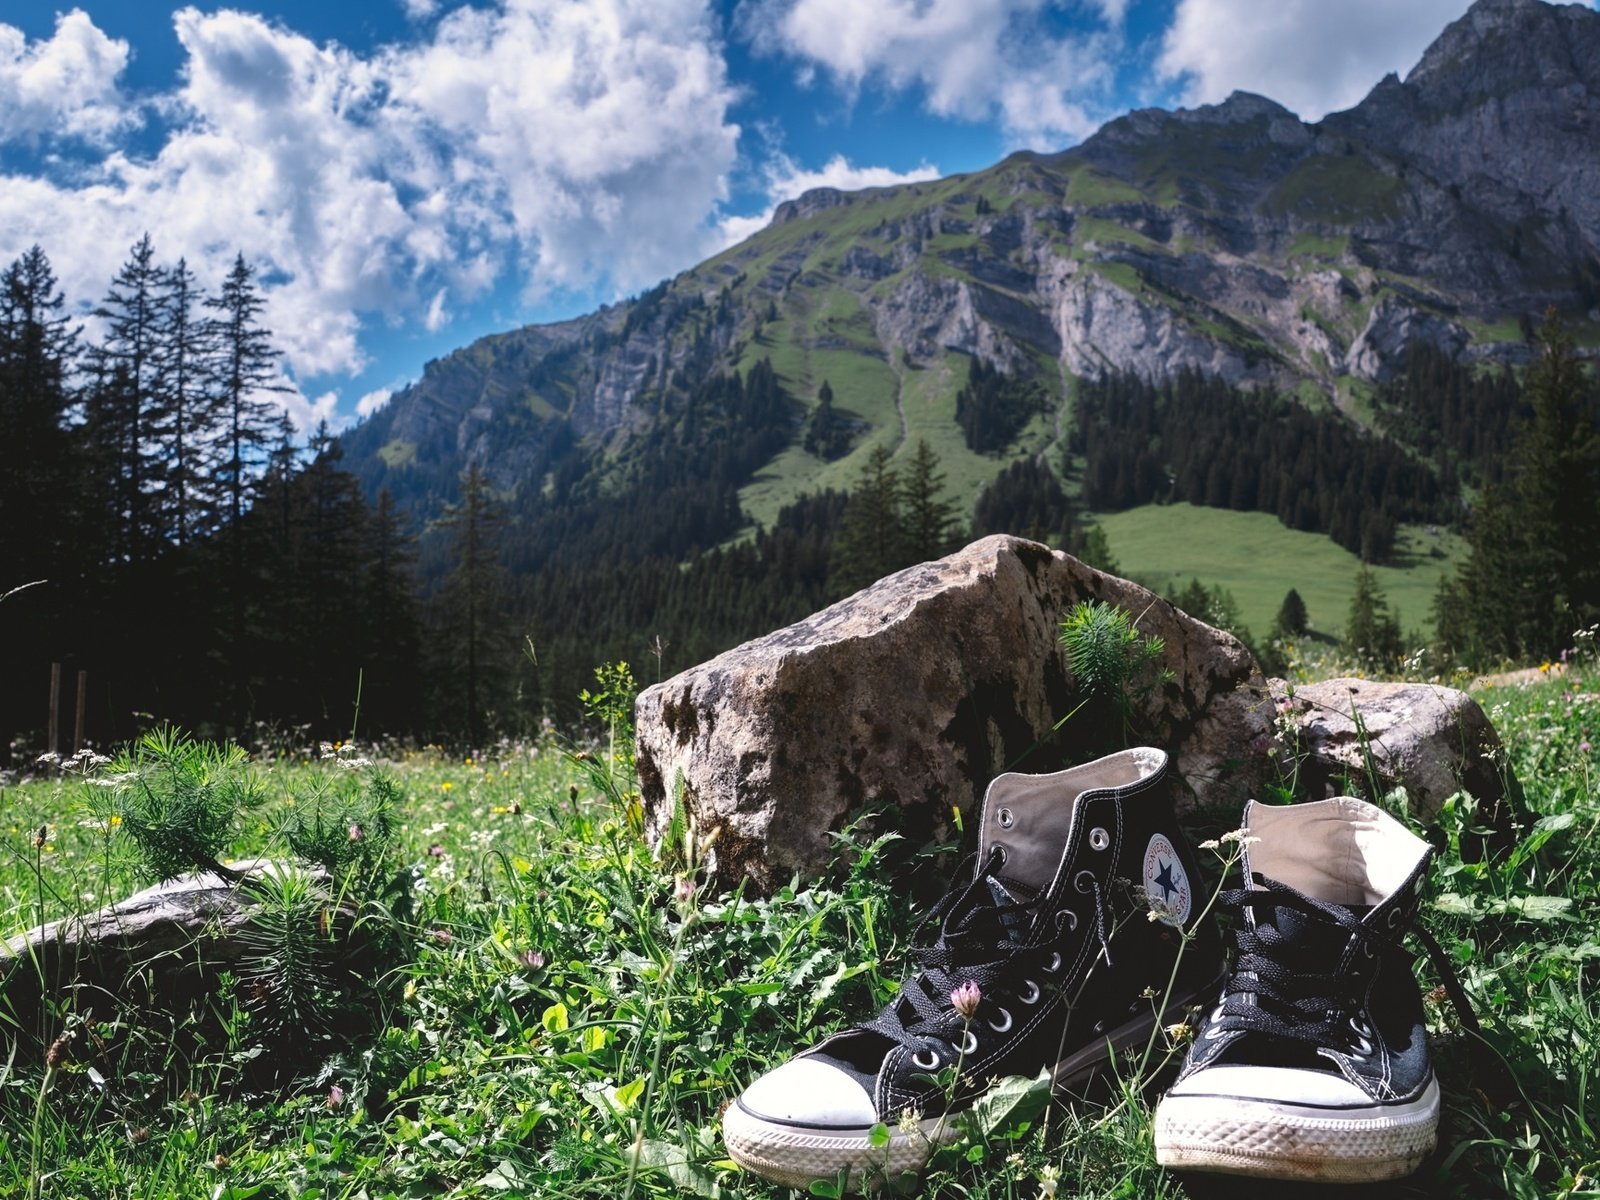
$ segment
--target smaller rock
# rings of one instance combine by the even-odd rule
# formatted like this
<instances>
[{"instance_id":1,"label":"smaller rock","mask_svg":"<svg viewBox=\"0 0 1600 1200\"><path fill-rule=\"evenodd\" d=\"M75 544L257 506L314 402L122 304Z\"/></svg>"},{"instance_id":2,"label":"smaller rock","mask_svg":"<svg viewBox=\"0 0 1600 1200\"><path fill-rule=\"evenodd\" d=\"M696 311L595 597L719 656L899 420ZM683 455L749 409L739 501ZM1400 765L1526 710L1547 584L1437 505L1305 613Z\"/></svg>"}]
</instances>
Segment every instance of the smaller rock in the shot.
<instances>
[{"instance_id":1,"label":"smaller rock","mask_svg":"<svg viewBox=\"0 0 1600 1200\"><path fill-rule=\"evenodd\" d=\"M1513 835L1515 818L1523 809L1521 789L1504 760L1500 738L1482 708L1463 691L1431 684L1343 678L1289 688L1282 680L1271 680L1268 691L1276 705L1286 707L1299 737L1298 798L1318 799L1352 790L1373 798L1403 786L1412 813L1425 819L1435 818L1449 796L1465 791L1477 801L1479 822L1496 831L1488 849L1497 849Z\"/></svg>"}]
</instances>

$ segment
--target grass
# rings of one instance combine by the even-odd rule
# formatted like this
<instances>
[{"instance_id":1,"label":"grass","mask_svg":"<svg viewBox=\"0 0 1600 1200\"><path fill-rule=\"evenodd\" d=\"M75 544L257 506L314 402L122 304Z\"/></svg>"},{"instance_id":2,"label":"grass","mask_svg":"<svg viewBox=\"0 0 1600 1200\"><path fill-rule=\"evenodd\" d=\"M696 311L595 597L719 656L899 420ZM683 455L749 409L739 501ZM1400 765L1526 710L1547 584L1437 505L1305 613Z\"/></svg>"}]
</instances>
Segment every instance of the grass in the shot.
<instances>
[{"instance_id":1,"label":"grass","mask_svg":"<svg viewBox=\"0 0 1600 1200\"><path fill-rule=\"evenodd\" d=\"M1295 588L1305 600L1313 629L1329 634L1337 633L1346 620L1359 560L1323 535L1289 530L1271 515L1178 504L1146 507L1098 516L1122 573L1164 594L1198 577L1204 585L1221 585L1233 594L1245 625L1255 634L1264 638L1289 588ZM1459 537L1444 530L1433 536L1421 527L1405 527L1400 534L1400 565L1373 568L1379 583L1407 632L1429 627L1431 604L1440 577L1455 569L1465 551Z\"/></svg>"},{"instance_id":2,"label":"grass","mask_svg":"<svg viewBox=\"0 0 1600 1200\"><path fill-rule=\"evenodd\" d=\"M46 1072L21 1060L0 1064L0 1195L288 1200L502 1197L782 1196L789 1193L739 1172L720 1147L719 1112L751 1078L842 1022L866 1016L894 992L915 918L883 864L890 843L843 832L834 868L821 880L800 880L768 899L707 893L694 867L706 849L681 825L662 853L644 844L623 727L620 740L572 753L553 743L504 744L470 759L412 750L391 763L406 797L398 851L416 878L415 960L375 1043L317 1065L285 1087L240 1089L241 1037L161 1073L130 1069L160 1045L158 1030L86 1016L105 1046ZM1471 800L1460 796L1422 830L1443 846L1429 916L1519 1087L1509 1102L1489 1103L1444 1010L1429 1006L1447 1109L1439 1152L1395 1196L1592 1196L1600 1161L1593 1047L1600 1031L1594 903L1600 890L1599 675L1577 665L1532 687L1482 693L1533 810L1522 846L1501 864L1466 863L1454 850L1472 828ZM1125 1079L1097 1101L1009 1109L938 1158L924 1193L976 1197L1182 1197L1184 1184L1155 1166L1148 1119L1160 1076ZM116 831L92 817L89 785L71 775L14 782L0 791L0 925L8 934L49 916L90 909L135 885ZM239 829L233 853L280 852L284 798L320 769L314 755L288 752L257 764L267 800ZM1228 828L1232 813L1201 818L1202 833Z\"/></svg>"}]
</instances>

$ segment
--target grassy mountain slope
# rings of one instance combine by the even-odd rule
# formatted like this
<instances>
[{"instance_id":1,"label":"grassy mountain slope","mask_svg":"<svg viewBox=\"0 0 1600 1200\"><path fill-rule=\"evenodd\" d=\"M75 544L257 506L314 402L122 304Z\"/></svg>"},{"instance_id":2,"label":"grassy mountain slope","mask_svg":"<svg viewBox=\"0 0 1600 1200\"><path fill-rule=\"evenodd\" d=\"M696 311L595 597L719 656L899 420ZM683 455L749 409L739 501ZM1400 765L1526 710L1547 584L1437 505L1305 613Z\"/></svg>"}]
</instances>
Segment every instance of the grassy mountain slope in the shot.
<instances>
[{"instance_id":1,"label":"grassy mountain slope","mask_svg":"<svg viewBox=\"0 0 1600 1200\"><path fill-rule=\"evenodd\" d=\"M467 461L478 461L523 515L563 502L576 478L597 494L626 486L630 446L686 419L701 381L769 359L788 398L788 440L741 485L738 496L749 523L770 526L781 508L810 491L852 486L873 447L905 448L926 437L964 510L1009 461L1043 452L1055 468L1077 381L1120 371L1158 379L1189 368L1247 386L1274 385L1366 421L1371 387L1396 372L1409 342L1430 341L1463 362L1524 360L1523 326L1549 303L1564 311L1584 345L1600 344L1600 193L1564 181L1600 176L1600 13L1524 0L1483 0L1444 33L1407 80L1386 79L1358 108L1309 126L1270 100L1242 94L1196 111L1131 113L1061 155L1017 154L980 173L856 193L819 190L782 205L767 229L637 298L570 322L497 334L429 365L422 379L345 437L346 457L371 491L386 486L424 522L434 517ZM973 452L955 421L956 399L976 361L1041 388L1046 404L998 454ZM803 449L804 433L825 381L854 434L847 452L829 461Z\"/></svg>"}]
</instances>

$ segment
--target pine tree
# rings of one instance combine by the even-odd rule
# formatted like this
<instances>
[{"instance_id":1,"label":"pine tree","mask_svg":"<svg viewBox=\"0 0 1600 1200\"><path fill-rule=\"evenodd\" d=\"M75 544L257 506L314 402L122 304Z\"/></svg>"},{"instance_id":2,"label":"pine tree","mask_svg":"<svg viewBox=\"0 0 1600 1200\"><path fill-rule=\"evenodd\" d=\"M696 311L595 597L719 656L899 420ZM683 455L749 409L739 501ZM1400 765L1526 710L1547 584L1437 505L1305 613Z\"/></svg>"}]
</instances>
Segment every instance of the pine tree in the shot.
<instances>
[{"instance_id":1,"label":"pine tree","mask_svg":"<svg viewBox=\"0 0 1600 1200\"><path fill-rule=\"evenodd\" d=\"M938 558L949 552L953 538L956 506L944 496L945 475L939 470L939 461L926 439L920 439L907 466L903 490L903 509L907 558L913 562Z\"/></svg>"},{"instance_id":2,"label":"pine tree","mask_svg":"<svg viewBox=\"0 0 1600 1200\"><path fill-rule=\"evenodd\" d=\"M1094 522L1084 529L1081 540L1075 551L1075 556L1087 564L1110 574L1119 574L1121 569L1111 550L1107 536L1102 526Z\"/></svg>"},{"instance_id":3,"label":"pine tree","mask_svg":"<svg viewBox=\"0 0 1600 1200\"><path fill-rule=\"evenodd\" d=\"M181 549L211 525L205 513L210 462L209 449L215 438L216 405L209 385L212 362L211 329L197 313L205 298L184 258L166 272L157 300L159 385L153 434L168 462L161 508L161 526L166 536Z\"/></svg>"},{"instance_id":4,"label":"pine tree","mask_svg":"<svg viewBox=\"0 0 1600 1200\"><path fill-rule=\"evenodd\" d=\"M0 274L0 457L0 592L59 571L69 534L59 516L73 507L72 441L67 418L73 399L71 382L78 356L77 331L64 314L64 299L44 250L35 244Z\"/></svg>"},{"instance_id":5,"label":"pine tree","mask_svg":"<svg viewBox=\"0 0 1600 1200\"><path fill-rule=\"evenodd\" d=\"M1390 613L1387 600L1370 568L1364 562L1358 570L1344 635L1344 642L1348 650L1369 668L1379 668L1391 666L1398 662L1404 651L1398 615Z\"/></svg>"},{"instance_id":6,"label":"pine tree","mask_svg":"<svg viewBox=\"0 0 1600 1200\"><path fill-rule=\"evenodd\" d=\"M481 745L486 729L486 711L494 697L504 645L505 584L500 559L499 537L504 518L492 495L489 480L475 461L460 476L461 499L447 506L439 524L450 533L450 557L453 564L439 602L443 646L450 656L442 666L447 682L459 679L462 726L470 745Z\"/></svg>"},{"instance_id":7,"label":"pine tree","mask_svg":"<svg viewBox=\"0 0 1600 1200\"><path fill-rule=\"evenodd\" d=\"M225 651L238 676L250 654L246 646L247 579L243 517L249 504L255 478L262 465L279 410L267 397L283 388L277 381L277 352L259 319L265 303L255 283L254 272L240 253L217 294L205 300L205 306L216 314L205 323L215 357L211 369L218 412L219 460L215 475L225 518L226 565L223 590L227 597ZM242 690L235 694L232 718L237 729L246 717L243 706L246 693Z\"/></svg>"},{"instance_id":8,"label":"pine tree","mask_svg":"<svg viewBox=\"0 0 1600 1200\"><path fill-rule=\"evenodd\" d=\"M367 524L365 555L367 564L360 610L365 622L363 638L365 671L362 702L365 719L378 731L397 732L415 727L419 714L421 636L414 589L414 539L407 533L390 491L381 489Z\"/></svg>"},{"instance_id":9,"label":"pine tree","mask_svg":"<svg viewBox=\"0 0 1600 1200\"><path fill-rule=\"evenodd\" d=\"M1274 636L1299 637L1307 633L1309 626L1309 616L1304 600L1295 588L1290 588L1285 595L1274 621Z\"/></svg>"},{"instance_id":10,"label":"pine tree","mask_svg":"<svg viewBox=\"0 0 1600 1200\"><path fill-rule=\"evenodd\" d=\"M858 486L850 495L841 530L835 542L829 568L829 589L835 595L843 595L864 587L882 577L908 564L902 482L892 462L892 452L881 445L874 447L863 467Z\"/></svg>"},{"instance_id":11,"label":"pine tree","mask_svg":"<svg viewBox=\"0 0 1600 1200\"><path fill-rule=\"evenodd\" d=\"M1572 632L1600 618L1600 435L1597 430L1594 381L1576 355L1571 337L1552 309L1538 335L1540 354L1526 376L1525 396L1533 415L1516 434L1503 479L1485 488L1467 531L1472 552L1460 578L1475 659L1553 657L1568 645Z\"/></svg>"},{"instance_id":12,"label":"pine tree","mask_svg":"<svg viewBox=\"0 0 1600 1200\"><path fill-rule=\"evenodd\" d=\"M254 270L240 253L217 294L203 303L217 314L207 324L215 356L213 370L221 416L222 459L218 472L225 495L227 521L237 525L247 505L252 477L270 440L277 408L267 397L272 393L286 390L279 381L277 369L278 350L272 345L271 334L258 320L266 304L254 280Z\"/></svg>"},{"instance_id":13,"label":"pine tree","mask_svg":"<svg viewBox=\"0 0 1600 1200\"><path fill-rule=\"evenodd\" d=\"M99 438L104 451L113 456L109 462L116 515L120 522L120 558L140 563L155 554L161 532L154 516L155 494L162 487L166 462L153 427L160 370L159 337L161 295L165 287L165 273L156 262L151 237L147 232L131 249L95 315L105 322L106 334L98 349L106 389L98 404Z\"/></svg>"}]
</instances>

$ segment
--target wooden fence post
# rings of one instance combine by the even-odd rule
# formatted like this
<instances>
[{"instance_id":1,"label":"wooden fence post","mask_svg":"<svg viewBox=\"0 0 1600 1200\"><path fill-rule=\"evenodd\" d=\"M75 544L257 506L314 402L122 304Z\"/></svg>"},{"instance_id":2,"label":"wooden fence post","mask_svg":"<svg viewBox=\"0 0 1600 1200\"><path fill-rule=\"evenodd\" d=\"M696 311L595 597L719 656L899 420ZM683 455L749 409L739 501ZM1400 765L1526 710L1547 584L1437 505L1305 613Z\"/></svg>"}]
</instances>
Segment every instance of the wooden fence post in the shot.
<instances>
[{"instance_id":1,"label":"wooden fence post","mask_svg":"<svg viewBox=\"0 0 1600 1200\"><path fill-rule=\"evenodd\" d=\"M51 664L51 673L47 748L48 754L55 755L59 754L59 718L61 665L58 661Z\"/></svg>"},{"instance_id":2,"label":"wooden fence post","mask_svg":"<svg viewBox=\"0 0 1600 1200\"><path fill-rule=\"evenodd\" d=\"M84 747L87 700L87 671L81 668L77 674L77 687L74 744L74 754L80 752Z\"/></svg>"}]
</instances>

